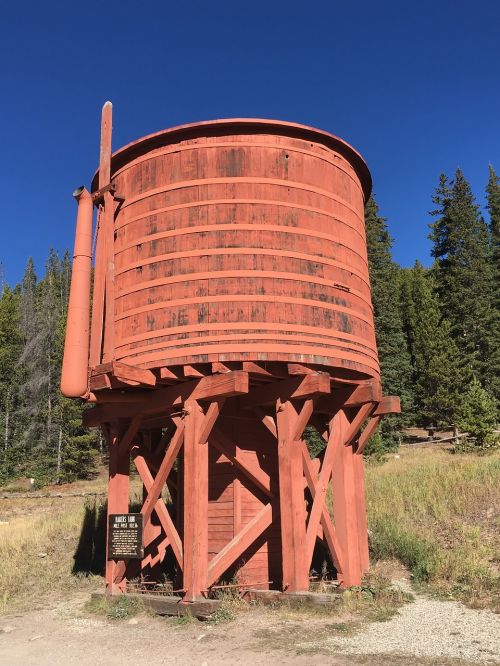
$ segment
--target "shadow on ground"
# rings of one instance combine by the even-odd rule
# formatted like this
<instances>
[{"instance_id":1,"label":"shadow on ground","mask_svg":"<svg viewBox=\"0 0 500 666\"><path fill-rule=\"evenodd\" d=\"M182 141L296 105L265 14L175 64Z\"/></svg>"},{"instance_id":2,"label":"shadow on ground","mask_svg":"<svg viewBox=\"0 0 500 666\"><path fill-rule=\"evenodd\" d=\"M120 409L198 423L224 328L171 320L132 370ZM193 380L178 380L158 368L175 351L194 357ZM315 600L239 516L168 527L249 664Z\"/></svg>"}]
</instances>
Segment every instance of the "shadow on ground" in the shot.
<instances>
[{"instance_id":1,"label":"shadow on ground","mask_svg":"<svg viewBox=\"0 0 500 666\"><path fill-rule=\"evenodd\" d=\"M106 526L107 504L95 503L92 505L86 505L78 543L74 556L74 562L72 570L72 574L88 574L104 575L105 571L106 551Z\"/></svg>"}]
</instances>

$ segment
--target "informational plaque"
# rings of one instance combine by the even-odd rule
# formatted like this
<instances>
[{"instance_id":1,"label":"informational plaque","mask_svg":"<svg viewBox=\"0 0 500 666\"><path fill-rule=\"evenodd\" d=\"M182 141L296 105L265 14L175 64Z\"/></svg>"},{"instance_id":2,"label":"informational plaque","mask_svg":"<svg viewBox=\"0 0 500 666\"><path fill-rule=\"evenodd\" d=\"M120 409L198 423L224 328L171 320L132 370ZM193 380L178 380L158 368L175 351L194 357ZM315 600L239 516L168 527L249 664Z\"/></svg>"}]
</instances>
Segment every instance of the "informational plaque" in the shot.
<instances>
[{"instance_id":1,"label":"informational plaque","mask_svg":"<svg viewBox=\"0 0 500 666\"><path fill-rule=\"evenodd\" d=\"M126 559L137 558L142 559L144 555L143 540L143 517L141 513L130 513L126 514L112 514L109 516L108 531L108 559Z\"/></svg>"}]
</instances>

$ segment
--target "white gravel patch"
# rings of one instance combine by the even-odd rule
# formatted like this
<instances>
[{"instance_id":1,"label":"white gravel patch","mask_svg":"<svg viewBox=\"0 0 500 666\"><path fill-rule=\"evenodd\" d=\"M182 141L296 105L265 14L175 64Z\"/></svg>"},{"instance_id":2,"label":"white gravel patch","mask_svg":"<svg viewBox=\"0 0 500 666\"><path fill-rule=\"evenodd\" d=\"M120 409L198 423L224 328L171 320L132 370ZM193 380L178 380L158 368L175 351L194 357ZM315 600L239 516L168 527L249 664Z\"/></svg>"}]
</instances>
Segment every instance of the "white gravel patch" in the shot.
<instances>
[{"instance_id":1,"label":"white gravel patch","mask_svg":"<svg viewBox=\"0 0 500 666\"><path fill-rule=\"evenodd\" d=\"M489 611L470 609L457 602L433 600L419 596L415 601L402 607L398 615L386 622L372 623L356 635L347 637L336 637L328 640L328 649L353 654L391 654L404 656L431 657L443 657L467 660L476 663L500 663L500 616Z\"/></svg>"}]
</instances>

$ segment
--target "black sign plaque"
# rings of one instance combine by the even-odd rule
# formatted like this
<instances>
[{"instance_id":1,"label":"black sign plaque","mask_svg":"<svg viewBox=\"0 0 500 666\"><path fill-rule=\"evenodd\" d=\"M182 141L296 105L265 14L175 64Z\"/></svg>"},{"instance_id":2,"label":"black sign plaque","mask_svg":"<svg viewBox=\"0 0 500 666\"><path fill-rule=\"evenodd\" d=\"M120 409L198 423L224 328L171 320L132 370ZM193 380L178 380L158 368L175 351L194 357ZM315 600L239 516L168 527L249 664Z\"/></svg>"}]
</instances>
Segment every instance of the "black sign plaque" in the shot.
<instances>
[{"instance_id":1,"label":"black sign plaque","mask_svg":"<svg viewBox=\"0 0 500 666\"><path fill-rule=\"evenodd\" d=\"M143 539L143 517L141 513L130 513L126 514L113 514L109 515L108 530L108 559L129 559L134 558L142 559L144 556Z\"/></svg>"}]
</instances>

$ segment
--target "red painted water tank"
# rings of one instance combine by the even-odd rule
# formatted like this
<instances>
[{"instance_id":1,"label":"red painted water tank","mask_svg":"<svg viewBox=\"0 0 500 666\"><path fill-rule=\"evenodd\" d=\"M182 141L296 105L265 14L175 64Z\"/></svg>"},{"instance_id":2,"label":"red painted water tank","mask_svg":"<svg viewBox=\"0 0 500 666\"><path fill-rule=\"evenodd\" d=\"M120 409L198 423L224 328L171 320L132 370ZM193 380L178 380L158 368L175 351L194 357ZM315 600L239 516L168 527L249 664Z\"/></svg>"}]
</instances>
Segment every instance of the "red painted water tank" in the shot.
<instances>
[{"instance_id":1,"label":"red painted water tank","mask_svg":"<svg viewBox=\"0 0 500 666\"><path fill-rule=\"evenodd\" d=\"M315 364L357 377L379 377L367 260L363 207L372 183L365 162L353 148L335 136L309 127L279 121L233 119L182 126L140 139L113 154L110 175L123 202L116 213L114 250L115 302L114 359L147 368L218 361L282 361Z\"/></svg>"}]
</instances>

